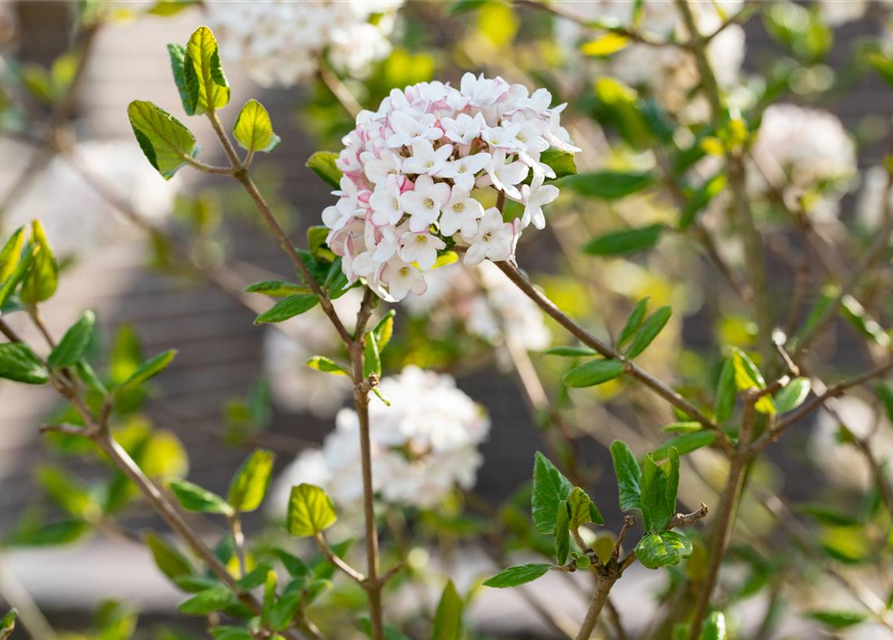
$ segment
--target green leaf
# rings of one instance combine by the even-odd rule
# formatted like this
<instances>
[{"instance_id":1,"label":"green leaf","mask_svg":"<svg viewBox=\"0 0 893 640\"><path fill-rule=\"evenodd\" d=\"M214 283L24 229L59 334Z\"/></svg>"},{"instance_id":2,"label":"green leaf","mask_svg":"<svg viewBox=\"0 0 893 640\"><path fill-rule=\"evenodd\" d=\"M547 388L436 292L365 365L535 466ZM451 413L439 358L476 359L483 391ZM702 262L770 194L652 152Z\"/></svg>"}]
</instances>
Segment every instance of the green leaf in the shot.
<instances>
[{"instance_id":1,"label":"green leaf","mask_svg":"<svg viewBox=\"0 0 893 640\"><path fill-rule=\"evenodd\" d=\"M553 148L549 148L542 152L540 158L540 162L547 165L552 168L556 175L554 179L558 179L577 174L577 168L575 162L575 154Z\"/></svg>"},{"instance_id":2,"label":"green leaf","mask_svg":"<svg viewBox=\"0 0 893 640\"><path fill-rule=\"evenodd\" d=\"M635 457L626 443L616 439L610 447L614 470L618 486L619 505L622 511L628 511L642 508L641 501L641 490L642 472Z\"/></svg>"},{"instance_id":3,"label":"green leaf","mask_svg":"<svg viewBox=\"0 0 893 640\"><path fill-rule=\"evenodd\" d=\"M0 282L0 307L6 304L10 299L18 286L28 275L36 259L37 254L40 252L40 247L36 245L30 245L25 251L21 259L7 278Z\"/></svg>"},{"instance_id":4,"label":"green leaf","mask_svg":"<svg viewBox=\"0 0 893 640\"><path fill-rule=\"evenodd\" d=\"M133 388L141 385L168 367L178 353L176 349L171 349L164 352L141 364L118 388L118 392Z\"/></svg>"},{"instance_id":5,"label":"green leaf","mask_svg":"<svg viewBox=\"0 0 893 640\"><path fill-rule=\"evenodd\" d=\"M194 115L194 106L185 77L184 69L186 53L186 47L182 45L174 43L169 43L167 47L169 55L173 77L184 109L187 115Z\"/></svg>"},{"instance_id":6,"label":"green leaf","mask_svg":"<svg viewBox=\"0 0 893 640\"><path fill-rule=\"evenodd\" d=\"M484 582L483 585L493 588L504 588L513 587L533 581L541 577L551 569L552 565L548 564L525 564L510 567L501 571L497 574Z\"/></svg>"},{"instance_id":7,"label":"green leaf","mask_svg":"<svg viewBox=\"0 0 893 640\"><path fill-rule=\"evenodd\" d=\"M319 178L335 189L340 189L340 181L343 176L342 172L336 165L336 161L338 157L336 153L320 151L313 154L307 161L306 166L312 170Z\"/></svg>"},{"instance_id":8,"label":"green leaf","mask_svg":"<svg viewBox=\"0 0 893 640\"><path fill-rule=\"evenodd\" d=\"M715 405L714 412L719 423L725 422L731 415L734 407L736 395L735 374L734 362L732 358L728 358L724 360L717 385Z\"/></svg>"},{"instance_id":9,"label":"green leaf","mask_svg":"<svg viewBox=\"0 0 893 640\"><path fill-rule=\"evenodd\" d=\"M44 366L37 355L26 345L22 343L2 343L0 347L0 379L6 379L27 384L40 385L47 383L50 377L49 372Z\"/></svg>"},{"instance_id":10,"label":"green leaf","mask_svg":"<svg viewBox=\"0 0 893 640\"><path fill-rule=\"evenodd\" d=\"M57 346L53 349L48 358L49 365L58 368L72 367L81 360L91 340L95 323L95 314L90 310L84 312L77 322L67 331Z\"/></svg>"},{"instance_id":11,"label":"green leaf","mask_svg":"<svg viewBox=\"0 0 893 640\"><path fill-rule=\"evenodd\" d=\"M185 480L169 480L168 485L185 510L206 513L212 513L230 516L234 513L233 507L226 502L222 497L195 484Z\"/></svg>"},{"instance_id":12,"label":"green leaf","mask_svg":"<svg viewBox=\"0 0 893 640\"><path fill-rule=\"evenodd\" d=\"M675 449L670 448L668 452L669 459L665 462L658 464L652 454L647 455L644 462L641 485L641 505L645 529L649 532L661 531L666 525L675 513L679 476L679 457Z\"/></svg>"},{"instance_id":13,"label":"green leaf","mask_svg":"<svg viewBox=\"0 0 893 640\"><path fill-rule=\"evenodd\" d=\"M128 107L128 116L133 130L139 144L150 163L168 181L189 159L194 158L198 151L194 135L178 120L166 111L147 101L132 101Z\"/></svg>"},{"instance_id":14,"label":"green leaf","mask_svg":"<svg viewBox=\"0 0 893 640\"><path fill-rule=\"evenodd\" d=\"M563 381L566 386L574 388L579 388L595 386L619 377L625 369L625 362L615 359L596 359L572 369L563 376Z\"/></svg>"},{"instance_id":15,"label":"green leaf","mask_svg":"<svg viewBox=\"0 0 893 640\"><path fill-rule=\"evenodd\" d=\"M0 283L3 283L16 269L21 260L23 252L27 239L26 226L21 226L13 233L0 250Z\"/></svg>"},{"instance_id":16,"label":"green leaf","mask_svg":"<svg viewBox=\"0 0 893 640\"><path fill-rule=\"evenodd\" d=\"M794 409L803 403L810 393L811 387L811 381L807 378L803 377L799 377L792 380L781 390L776 394L775 399L776 410L780 413L785 413Z\"/></svg>"},{"instance_id":17,"label":"green leaf","mask_svg":"<svg viewBox=\"0 0 893 640\"><path fill-rule=\"evenodd\" d=\"M570 545L570 534L569 529L570 525L567 502L563 500L560 501L556 511L555 536L555 550L557 563L561 565L565 564L568 557Z\"/></svg>"},{"instance_id":18,"label":"green leaf","mask_svg":"<svg viewBox=\"0 0 893 640\"><path fill-rule=\"evenodd\" d=\"M462 636L462 616L464 604L452 581L448 581L444 589L435 614L431 636L431 640L460 640Z\"/></svg>"},{"instance_id":19,"label":"green leaf","mask_svg":"<svg viewBox=\"0 0 893 640\"><path fill-rule=\"evenodd\" d=\"M678 564L681 560L690 556L693 551L692 545L686 536L674 531L663 531L644 534L636 546L637 559L648 569L655 569L666 566L672 566Z\"/></svg>"},{"instance_id":20,"label":"green leaf","mask_svg":"<svg viewBox=\"0 0 893 640\"><path fill-rule=\"evenodd\" d=\"M230 589L225 586L217 586L201 592L181 603L178 607L178 612L188 615L200 615L202 616L222 610L226 608L234 602L235 598Z\"/></svg>"},{"instance_id":21,"label":"green leaf","mask_svg":"<svg viewBox=\"0 0 893 640\"><path fill-rule=\"evenodd\" d=\"M858 526L860 523L859 519L839 511L825 504L815 503L801 503L796 506L796 511L807 515L813 518L820 523L831 526Z\"/></svg>"},{"instance_id":22,"label":"green leaf","mask_svg":"<svg viewBox=\"0 0 893 640\"><path fill-rule=\"evenodd\" d=\"M539 532L552 535L557 517L557 510L560 502L567 499L574 487L571 483L541 452L537 452L535 456L531 502L531 510L534 523Z\"/></svg>"},{"instance_id":23,"label":"green leaf","mask_svg":"<svg viewBox=\"0 0 893 640\"><path fill-rule=\"evenodd\" d=\"M725 617L723 613L718 611L712 611L705 620L703 628L700 636L700 640L727 640L728 636L727 633Z\"/></svg>"},{"instance_id":24,"label":"green leaf","mask_svg":"<svg viewBox=\"0 0 893 640\"><path fill-rule=\"evenodd\" d=\"M893 390L886 382L879 382L875 387L875 393L882 402L884 406L888 419L893 423Z\"/></svg>"},{"instance_id":25,"label":"green leaf","mask_svg":"<svg viewBox=\"0 0 893 640\"><path fill-rule=\"evenodd\" d=\"M193 114L198 115L204 114L226 106L230 98L229 84L221 65L218 44L211 30L203 26L193 32L186 46L184 65L184 78Z\"/></svg>"},{"instance_id":26,"label":"green leaf","mask_svg":"<svg viewBox=\"0 0 893 640\"><path fill-rule=\"evenodd\" d=\"M291 295L276 303L271 309L257 317L254 322L255 325L270 323L279 323L306 312L313 308L319 301L318 296L311 294L296 294Z\"/></svg>"},{"instance_id":27,"label":"green leaf","mask_svg":"<svg viewBox=\"0 0 893 640\"><path fill-rule=\"evenodd\" d=\"M372 375L381 376L382 370L379 349L376 337L373 331L366 334L364 352L364 377L367 378Z\"/></svg>"},{"instance_id":28,"label":"green leaf","mask_svg":"<svg viewBox=\"0 0 893 640\"><path fill-rule=\"evenodd\" d=\"M836 630L843 630L861 624L867 620L867 615L861 612L851 611L818 610L807 613L806 616Z\"/></svg>"},{"instance_id":29,"label":"green leaf","mask_svg":"<svg viewBox=\"0 0 893 640\"><path fill-rule=\"evenodd\" d=\"M659 240L664 226L658 223L644 227L632 228L605 234L593 239L584 246L584 253L595 256L613 256L627 254L647 250L653 248Z\"/></svg>"},{"instance_id":30,"label":"green leaf","mask_svg":"<svg viewBox=\"0 0 893 640\"><path fill-rule=\"evenodd\" d=\"M330 359L322 356L314 356L306 361L305 365L312 369L338 376L350 376L350 370L346 367L337 363Z\"/></svg>"},{"instance_id":31,"label":"green leaf","mask_svg":"<svg viewBox=\"0 0 893 640\"><path fill-rule=\"evenodd\" d=\"M477 10L492 0L456 0L447 6L447 13L452 16Z\"/></svg>"},{"instance_id":32,"label":"green leaf","mask_svg":"<svg viewBox=\"0 0 893 640\"><path fill-rule=\"evenodd\" d=\"M385 624L383 629L384 633L384 640L411 640L397 629ZM359 630L369 638L373 638L373 634L371 622L369 618L365 617L359 619L357 622Z\"/></svg>"},{"instance_id":33,"label":"green leaf","mask_svg":"<svg viewBox=\"0 0 893 640\"><path fill-rule=\"evenodd\" d=\"M268 573L274 569L270 563L266 562L258 565L253 569L237 581L239 588L245 591L250 591L257 588L265 583Z\"/></svg>"},{"instance_id":34,"label":"green leaf","mask_svg":"<svg viewBox=\"0 0 893 640\"><path fill-rule=\"evenodd\" d=\"M755 389L763 389L767 386L764 377L753 362L744 351L734 347L731 350L734 369L735 381L736 387L741 391L745 391ZM756 402L755 407L759 412L769 414L775 413L775 408L773 400L770 396L764 396Z\"/></svg>"},{"instance_id":35,"label":"green leaf","mask_svg":"<svg viewBox=\"0 0 893 640\"><path fill-rule=\"evenodd\" d=\"M630 341L642 325L644 320L649 298L646 297L636 303L629 315L617 339L617 347L622 348Z\"/></svg>"},{"instance_id":36,"label":"green leaf","mask_svg":"<svg viewBox=\"0 0 893 640\"><path fill-rule=\"evenodd\" d=\"M604 57L625 49L631 42L627 36L615 33L605 33L596 39L580 45L580 52L588 56Z\"/></svg>"},{"instance_id":37,"label":"green leaf","mask_svg":"<svg viewBox=\"0 0 893 640\"><path fill-rule=\"evenodd\" d=\"M17 608L11 608L0 620L0 640L5 640L10 637L15 628L15 624L18 614Z\"/></svg>"},{"instance_id":38,"label":"green leaf","mask_svg":"<svg viewBox=\"0 0 893 640\"><path fill-rule=\"evenodd\" d=\"M590 522L601 525L605 524L603 518L587 493L579 487L574 487L567 499L567 505L569 512L569 520L570 528L575 529Z\"/></svg>"},{"instance_id":39,"label":"green leaf","mask_svg":"<svg viewBox=\"0 0 893 640\"><path fill-rule=\"evenodd\" d=\"M682 230L687 229L695 220L699 212L705 208L713 199L717 195L725 189L727 182L726 174L721 172L715 175L704 183L700 188L691 193L685 204L680 211L679 222L679 228Z\"/></svg>"},{"instance_id":40,"label":"green leaf","mask_svg":"<svg viewBox=\"0 0 893 640\"><path fill-rule=\"evenodd\" d=\"M244 149L250 152L271 152L281 141L280 137L274 133L272 123L268 112L258 101L251 99L245 103L238 115L233 129L234 137Z\"/></svg>"},{"instance_id":41,"label":"green leaf","mask_svg":"<svg viewBox=\"0 0 893 640\"><path fill-rule=\"evenodd\" d=\"M290 534L299 537L313 536L334 524L337 518L332 500L321 487L305 483L292 487L289 503L287 518L287 527Z\"/></svg>"},{"instance_id":42,"label":"green leaf","mask_svg":"<svg viewBox=\"0 0 893 640\"><path fill-rule=\"evenodd\" d=\"M250 512L256 510L261 504L267 492L271 480L275 456L271 451L256 449L244 462L235 475L229 488L227 501L237 512Z\"/></svg>"},{"instance_id":43,"label":"green leaf","mask_svg":"<svg viewBox=\"0 0 893 640\"><path fill-rule=\"evenodd\" d=\"M710 445L715 441L716 435L714 431L699 430L695 432L687 433L680 435L669 440L653 452L654 459L659 460L667 458L671 448L675 448L677 452L680 456Z\"/></svg>"},{"instance_id":44,"label":"green leaf","mask_svg":"<svg viewBox=\"0 0 893 640\"><path fill-rule=\"evenodd\" d=\"M651 343L657 336L666 324L672 314L672 309L668 306L663 306L649 316L633 339L626 355L630 358L634 358L641 354Z\"/></svg>"},{"instance_id":45,"label":"green leaf","mask_svg":"<svg viewBox=\"0 0 893 640\"><path fill-rule=\"evenodd\" d=\"M393 334L394 324L394 319L396 312L391 308L384 317L379 322L373 331L375 335L378 344L379 352L383 351L389 342Z\"/></svg>"},{"instance_id":46,"label":"green leaf","mask_svg":"<svg viewBox=\"0 0 893 640\"><path fill-rule=\"evenodd\" d=\"M598 355L596 351L587 347L577 346L561 346L548 349L542 353L546 355L552 355L564 357L586 357Z\"/></svg>"},{"instance_id":47,"label":"green leaf","mask_svg":"<svg viewBox=\"0 0 893 640\"><path fill-rule=\"evenodd\" d=\"M669 433L689 433L699 431L704 427L700 423L692 421L687 421L683 422L675 422L664 426L662 430Z\"/></svg>"},{"instance_id":48,"label":"green leaf","mask_svg":"<svg viewBox=\"0 0 893 640\"><path fill-rule=\"evenodd\" d=\"M841 299L840 310L842 314L855 328L862 335L872 340L881 347L887 349L890 345L890 337L880 325L858 301L850 295L846 295Z\"/></svg>"},{"instance_id":49,"label":"green leaf","mask_svg":"<svg viewBox=\"0 0 893 640\"><path fill-rule=\"evenodd\" d=\"M584 173L562 179L560 186L568 188L581 196L609 201L618 200L642 191L655 183L655 176L648 172L637 173L633 172L602 171L591 173Z\"/></svg>"},{"instance_id":50,"label":"green leaf","mask_svg":"<svg viewBox=\"0 0 893 640\"><path fill-rule=\"evenodd\" d=\"M28 305L34 305L47 300L55 293L58 283L58 265L52 249L46 236L43 226L39 220L33 220L32 225L32 241L38 248L31 266L24 278L20 294L22 301Z\"/></svg>"},{"instance_id":51,"label":"green leaf","mask_svg":"<svg viewBox=\"0 0 893 640\"><path fill-rule=\"evenodd\" d=\"M295 294L308 294L312 292L308 287L281 280L269 280L267 281L261 281L250 285L243 290L248 293L256 293L277 298L283 298Z\"/></svg>"},{"instance_id":52,"label":"green leaf","mask_svg":"<svg viewBox=\"0 0 893 640\"><path fill-rule=\"evenodd\" d=\"M246 628L233 626L218 626L210 629L211 636L216 640L253 640L255 636L253 632Z\"/></svg>"},{"instance_id":53,"label":"green leaf","mask_svg":"<svg viewBox=\"0 0 893 640\"><path fill-rule=\"evenodd\" d=\"M172 580L183 577L190 576L194 573L192 565L182 553L162 538L151 532L144 533L144 540L150 551L157 566L166 576Z\"/></svg>"}]
</instances>

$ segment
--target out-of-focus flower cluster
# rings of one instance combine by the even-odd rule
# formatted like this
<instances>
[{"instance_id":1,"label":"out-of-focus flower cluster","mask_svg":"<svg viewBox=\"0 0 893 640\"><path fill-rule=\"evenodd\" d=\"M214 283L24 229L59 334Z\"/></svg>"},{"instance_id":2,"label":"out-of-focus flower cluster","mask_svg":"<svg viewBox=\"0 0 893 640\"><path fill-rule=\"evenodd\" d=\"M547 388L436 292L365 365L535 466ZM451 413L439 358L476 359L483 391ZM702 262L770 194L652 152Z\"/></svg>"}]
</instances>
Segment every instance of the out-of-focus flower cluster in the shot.
<instances>
[{"instance_id":1,"label":"out-of-focus flower cluster","mask_svg":"<svg viewBox=\"0 0 893 640\"><path fill-rule=\"evenodd\" d=\"M539 229L546 225L542 207L558 198L558 188L543 183L556 175L552 168L541 161L541 153L551 148L567 152L578 151L559 122L564 105L551 109L552 94L542 88L531 94L524 85L510 84L500 78L477 77L465 73L459 89L440 82L422 83L391 92L376 112L364 111L358 116L356 129L344 138L345 147L336 162L343 175L337 204L326 209L321 217L330 231L327 245L341 257L344 272L352 283L362 276L381 296L398 301L411 292L421 295L426 289L425 273L434 267L439 253L452 241L466 247L465 264L478 264L486 258L495 261L511 259L521 231L532 222ZM485 209L474 190L491 186L503 197L524 204L523 216L507 223L497 207Z\"/></svg>"},{"instance_id":2,"label":"out-of-focus flower cluster","mask_svg":"<svg viewBox=\"0 0 893 640\"><path fill-rule=\"evenodd\" d=\"M314 75L319 68L320 56L325 56L335 68L355 76L361 76L368 72L371 63L387 56L392 49L388 38L393 29L397 10L404 0L269 0L254 2L233 2L225 0L206 1L209 22L218 40L223 58L240 62L255 81L264 86L291 86Z\"/></svg>"},{"instance_id":3,"label":"out-of-focus flower cluster","mask_svg":"<svg viewBox=\"0 0 893 640\"><path fill-rule=\"evenodd\" d=\"M424 508L435 506L456 486L467 489L473 487L483 459L477 448L489 434L490 422L483 409L457 387L452 377L425 371L410 365L399 376L382 379L380 391L391 403L390 407L374 399L370 406L374 490L387 502ZM299 456L279 477L273 505L286 504L289 487L304 482L323 486L341 508L357 504L362 498L363 488L361 474L359 424L357 415L352 409L341 409L336 418L336 429L329 434L321 450L310 450Z\"/></svg>"},{"instance_id":4,"label":"out-of-focus flower cluster","mask_svg":"<svg viewBox=\"0 0 893 640\"><path fill-rule=\"evenodd\" d=\"M692 93L699 83L699 75L695 58L683 48L671 45L659 46L643 43L631 43L611 57L610 61L598 66L601 70L631 86L644 89L670 111L684 116L688 119L699 119L707 115L706 103L700 97L693 99ZM597 0L593 2L574 3L570 6L575 12L603 23L630 26L635 22L635 28L659 38L677 36L683 39L687 36L682 18L675 3L661 0L647 0L643 3L641 16L638 21L634 21L637 3L624 0ZM731 87L738 78L745 51L745 33L739 25L729 25L709 41L708 54L718 81L724 87ZM699 31L710 34L722 24L723 14L730 15L742 5L741 0L718 0L718 2L700 2L690 3ZM584 34L589 38L592 34L570 20L558 20L556 24L558 40L574 47L576 57L576 45Z\"/></svg>"},{"instance_id":5,"label":"out-of-focus flower cluster","mask_svg":"<svg viewBox=\"0 0 893 640\"><path fill-rule=\"evenodd\" d=\"M791 203L805 193L814 196L813 202L807 202L807 207L817 219L837 216L839 201L846 192L857 171L856 146L838 118L829 112L786 104L769 106L764 113L752 154L757 166L749 172L749 189L757 194L764 194L770 185L782 185L783 195Z\"/></svg>"},{"instance_id":6,"label":"out-of-focus flower cluster","mask_svg":"<svg viewBox=\"0 0 893 640\"><path fill-rule=\"evenodd\" d=\"M94 250L121 238L122 233L136 229L64 156L55 156L11 209L1 214L2 229L12 230L37 218L41 220L57 254L67 256ZM162 182L157 179L157 175L146 162L139 148L129 141L83 142L75 149L80 161L87 170L115 188L116 193L144 219L155 224L163 223L171 214L180 183L178 179Z\"/></svg>"},{"instance_id":7,"label":"out-of-focus flower cluster","mask_svg":"<svg viewBox=\"0 0 893 640\"><path fill-rule=\"evenodd\" d=\"M824 22L830 26L835 27L862 19L871 4L868 0L817 0L817 5L819 13ZM892 0L876 0L875 3L888 11L893 4Z\"/></svg>"},{"instance_id":8,"label":"out-of-focus flower cluster","mask_svg":"<svg viewBox=\"0 0 893 640\"><path fill-rule=\"evenodd\" d=\"M493 264L485 262L476 267L466 267L456 264L436 269L429 277L429 289L422 295L408 298L403 302L411 316L428 317L430 322L437 323L460 321L468 332L494 345L509 341L527 350L538 351L549 347L552 339L539 307L521 291Z\"/></svg>"}]
</instances>

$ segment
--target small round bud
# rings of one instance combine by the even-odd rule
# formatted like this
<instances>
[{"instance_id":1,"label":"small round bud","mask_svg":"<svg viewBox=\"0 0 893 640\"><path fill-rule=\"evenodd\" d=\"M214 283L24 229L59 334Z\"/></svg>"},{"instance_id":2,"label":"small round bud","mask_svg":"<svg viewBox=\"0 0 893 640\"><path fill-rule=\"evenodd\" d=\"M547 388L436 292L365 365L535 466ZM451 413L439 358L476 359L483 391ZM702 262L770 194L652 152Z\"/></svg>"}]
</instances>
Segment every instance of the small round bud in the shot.
<instances>
[{"instance_id":1,"label":"small round bud","mask_svg":"<svg viewBox=\"0 0 893 640\"><path fill-rule=\"evenodd\" d=\"M576 558L575 562L578 569L582 570L586 570L591 566L591 562L588 556L584 555L581 555Z\"/></svg>"}]
</instances>

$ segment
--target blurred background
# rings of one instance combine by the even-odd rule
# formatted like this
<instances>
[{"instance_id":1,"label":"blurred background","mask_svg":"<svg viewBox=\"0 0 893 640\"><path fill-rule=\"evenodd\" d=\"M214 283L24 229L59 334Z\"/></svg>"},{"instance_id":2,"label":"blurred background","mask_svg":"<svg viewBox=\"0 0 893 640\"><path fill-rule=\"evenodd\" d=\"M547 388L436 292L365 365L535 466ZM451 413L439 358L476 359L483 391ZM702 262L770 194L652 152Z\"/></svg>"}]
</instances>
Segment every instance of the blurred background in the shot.
<instances>
[{"instance_id":1,"label":"blurred background","mask_svg":"<svg viewBox=\"0 0 893 640\"><path fill-rule=\"evenodd\" d=\"M198 5L164 15L145 14L146 3L115 2L121 13L85 40L76 3L33 0L1 4L4 75L16 78L6 99L19 106L0 115L5 131L34 131L21 124L47 118L71 68L70 52L87 45L90 55L70 115L70 133L84 173L42 153L27 135L8 134L0 140L0 220L5 233L34 217L42 218L58 254L68 256L60 292L44 308L46 325L59 336L85 307L98 312L105 347L120 359L176 348L180 355L130 417L128 429L152 428L157 464L187 472L190 480L221 494L246 453L259 446L276 451L279 473L300 453L322 443L346 397L302 365L307 356L334 350L332 336L315 334L310 322L275 329L254 327L254 316L269 305L240 291L247 282L294 275L274 239L261 228L246 197L229 183L186 171L167 184L146 164L133 137L125 107L138 97L172 109L179 104L165 48L168 42L183 42L207 19ZM455 376L459 388L487 410L492 427L480 450L486 462L478 471L474 494L494 505L507 500L528 480L535 450L572 448L591 492L609 523L621 520L605 444L618 436L643 449L654 442L654 414L666 424L674 417L641 397L621 401L610 384L583 397L556 390L564 365L540 353L563 337L526 299L490 297L520 328L514 336L497 322L457 335L454 319L444 324L438 313L443 298L398 308L399 338L386 371L416 364ZM55 627L84 629L102 602L117 600L140 612L145 637L190 638L174 607L183 597L156 569L147 550L128 537L160 523L139 504L122 516L120 530L88 530L71 523L52 495L73 478L88 487L104 470L77 454L71 442L48 442L37 430L60 411L51 389L0 386L0 540L0 596L34 600ZM650 294L653 304L671 304L676 314L646 361L659 376L682 385L716 363L716 342L749 344L753 332L744 308L722 304L729 291L708 258L675 237L647 257L584 258L576 250L581 242L615 224L657 221L673 203L664 193L616 202L562 201L548 232L532 235L519 249L519 261L553 297L603 335L619 328L633 301ZM511 81L537 82L573 99L572 136L584 150L579 169L636 168L647 153L586 117L594 79L615 71L576 64L562 45L581 36L523 3L496 3L478 13L449 15L445 2L407 2L394 27L392 51L365 82L343 81L373 109L389 88L435 77L456 82L465 69L505 75ZM866 40L885 33L888 7L870 1L854 16L834 17L833 39L792 13L745 22L743 51L737 75L762 79L761 100L775 90L793 103L825 110L839 120L853 144L853 172L881 166L890 141L891 88L878 74L868 73L855 54ZM254 96L268 108L283 145L257 164L258 181L295 238L301 238L334 198L304 164L316 149L340 150L338 137L350 129L350 119L320 82L285 88L261 87L235 63L224 60L237 105ZM824 495L852 495L859 483L817 472L810 451L825 444L809 437L818 427L793 434L759 473L791 502L819 501ZM477 600L471 615L483 633L498 637L555 637L521 595L489 591ZM849 227L871 237L868 171L834 196L835 214L823 229L830 239ZM635 629L641 592L661 589L661 578L639 568L617 586L619 614ZM112 179L128 202L166 234L148 234L108 204L84 176L94 173ZM821 347L840 370L852 370L867 362L853 333L841 325ZM702 476L680 495L687 508L708 500L721 478L721 464L706 449L697 463ZM467 582L493 568L479 546L457 536L456 570ZM538 583L535 597L573 616L581 596L557 579ZM781 244L768 261L773 294L784 300L795 287ZM567 438L545 433L549 400L567 412ZM195 126L205 163L225 161L209 129ZM273 509L255 515L247 524L251 533L282 516ZM741 619L763 616L764 602L742 599ZM815 28L801 40L819 48L798 59L794 31ZM572 10L598 15L605 2L566 2ZM835 465L843 477L861 463L844 454ZM459 288L451 294L471 305L474 295ZM749 522L756 531L771 526L755 515ZM825 11L853 13L843 0ZM717 249L734 260L738 249L732 244ZM800 633L800 622L791 620L787 633ZM22 332L36 340L38 333L23 323ZM223 118L229 127L237 111L231 108ZM528 366L539 375L531 388ZM571 213L585 214L582 229ZM805 143L794 134L784 144Z\"/></svg>"}]
</instances>

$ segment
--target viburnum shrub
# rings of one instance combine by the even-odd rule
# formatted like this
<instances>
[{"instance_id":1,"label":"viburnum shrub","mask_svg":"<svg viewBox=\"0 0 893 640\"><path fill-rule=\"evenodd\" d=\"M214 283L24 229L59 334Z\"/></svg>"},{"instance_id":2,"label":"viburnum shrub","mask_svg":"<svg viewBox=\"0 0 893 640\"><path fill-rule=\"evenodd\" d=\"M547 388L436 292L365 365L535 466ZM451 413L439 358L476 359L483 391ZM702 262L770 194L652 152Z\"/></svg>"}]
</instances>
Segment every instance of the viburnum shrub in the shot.
<instances>
[{"instance_id":1,"label":"viburnum shrub","mask_svg":"<svg viewBox=\"0 0 893 640\"><path fill-rule=\"evenodd\" d=\"M135 141L79 142L73 108L96 37L123 12L138 20L176 14L196 3L168 0L143 6L80 2L75 50L51 68L10 64L14 83L51 109L44 126L10 90L1 131L31 149L31 159L0 205L0 380L48 387L61 402L40 428L55 456L100 462L88 481L67 463L40 466L34 476L54 513L29 512L5 535L1 555L26 545L71 543L91 534L141 540L162 572L184 596L177 609L208 634L170 628L142 629L129 603L106 602L87 635L58 636L23 589L0 578L0 597L13 607L0 621L0 640L12 636L18 616L32 638L282 639L463 640L517 632L513 619L479 629L472 603L500 612L495 590L510 588L553 637L693 640L891 636L893 390L885 381L891 369L889 241L893 228L893 162L889 157L859 173L862 147L889 137L888 127L868 118L854 137L821 101L842 86L825 60L839 24L877 15L890 22L888 3L787 3L594 0L586 3L482 0L447 2L204 2L206 26L167 50L180 106L136 99L126 108ZM86 309L57 336L45 318L72 262L140 233L150 239L152 267L220 290L255 313L264 333L261 380L221 408L221 440L249 450L224 491L214 492L188 479L188 452L174 433L153 423L147 402L178 353L172 349L147 357L133 328L123 324L107 341L96 313ZM317 151L305 163L333 193L330 206L301 214L307 240L296 242L286 206L257 165L283 145L266 108L253 97L234 110L225 65L234 64L263 86L306 86L300 119L337 151ZM492 468L484 445L497 432L512 443L523 427L488 413L467 373L483 371L515 380L542 443L527 481L496 505L477 493L478 477L511 477L512 468ZM227 254L224 216L248 207L292 263L292 275L245 283L246 266ZM308 445L295 427L301 450L292 461L270 448L257 448L274 407L332 423L321 445ZM743 70L745 24L758 12L771 39L785 51L758 74ZM853 69L893 79L888 41L860 41ZM167 528L134 533L128 513L149 506ZM214 134L222 163L173 112L181 111ZM180 172L216 181L208 188L182 185ZM612 475L592 456L592 441L611 463Z\"/></svg>"}]
</instances>

